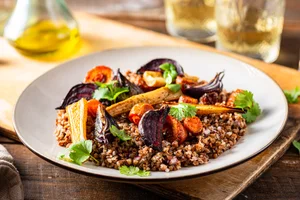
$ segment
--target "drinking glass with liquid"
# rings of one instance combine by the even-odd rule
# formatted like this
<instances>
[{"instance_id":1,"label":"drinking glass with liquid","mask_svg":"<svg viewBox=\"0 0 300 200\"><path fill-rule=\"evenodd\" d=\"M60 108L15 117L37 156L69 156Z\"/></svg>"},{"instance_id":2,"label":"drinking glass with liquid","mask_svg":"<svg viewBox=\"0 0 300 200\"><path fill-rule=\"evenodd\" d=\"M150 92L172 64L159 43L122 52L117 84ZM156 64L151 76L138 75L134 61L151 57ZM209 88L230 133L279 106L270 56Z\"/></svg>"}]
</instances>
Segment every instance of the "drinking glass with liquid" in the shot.
<instances>
[{"instance_id":1,"label":"drinking glass with liquid","mask_svg":"<svg viewBox=\"0 0 300 200\"><path fill-rule=\"evenodd\" d=\"M165 0L166 25L168 31L171 35L179 37L183 37L187 39L199 42L210 42L215 39L216 27L214 11L215 0Z\"/></svg>"},{"instance_id":2,"label":"drinking glass with liquid","mask_svg":"<svg viewBox=\"0 0 300 200\"><path fill-rule=\"evenodd\" d=\"M216 45L217 49L238 53L243 55L262 60L269 63L274 62L278 56L280 48L281 35L283 27L285 4L285 0L257 0L253 1L247 0L216 0L216 11L217 33L217 40Z\"/></svg>"}]
</instances>

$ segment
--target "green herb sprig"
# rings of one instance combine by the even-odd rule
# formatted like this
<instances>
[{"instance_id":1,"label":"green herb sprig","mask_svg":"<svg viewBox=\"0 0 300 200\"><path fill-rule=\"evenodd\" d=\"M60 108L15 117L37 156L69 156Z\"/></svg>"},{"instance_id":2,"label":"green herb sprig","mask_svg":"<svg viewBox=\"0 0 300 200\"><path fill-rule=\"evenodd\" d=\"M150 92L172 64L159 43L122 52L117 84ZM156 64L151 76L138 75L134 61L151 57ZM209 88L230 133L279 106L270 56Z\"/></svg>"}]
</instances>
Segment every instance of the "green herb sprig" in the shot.
<instances>
[{"instance_id":1,"label":"green herb sprig","mask_svg":"<svg viewBox=\"0 0 300 200\"><path fill-rule=\"evenodd\" d=\"M123 165L125 166L121 166L119 170L120 170L120 173L128 176L132 176L136 175L141 177L145 177L150 176L150 171L142 170L141 171L138 167L132 166L128 166L130 167Z\"/></svg>"},{"instance_id":2,"label":"green herb sprig","mask_svg":"<svg viewBox=\"0 0 300 200\"><path fill-rule=\"evenodd\" d=\"M247 123L251 123L255 121L257 117L261 114L261 110L258 103L256 102L255 101L253 97L253 93L249 92L251 91L245 91L238 93L234 102L234 104L236 108L240 108L246 111L246 113L242 115L245 119Z\"/></svg>"},{"instance_id":3,"label":"green herb sprig","mask_svg":"<svg viewBox=\"0 0 300 200\"><path fill-rule=\"evenodd\" d=\"M296 89L290 90L284 90L284 93L288 102L288 103L292 104L294 103L298 103L299 101L298 97L300 97L300 88L298 87L294 88Z\"/></svg>"},{"instance_id":4,"label":"green herb sprig","mask_svg":"<svg viewBox=\"0 0 300 200\"><path fill-rule=\"evenodd\" d=\"M298 149L300 155L300 142L299 142L295 140L293 142L293 146Z\"/></svg>"},{"instance_id":5,"label":"green herb sprig","mask_svg":"<svg viewBox=\"0 0 300 200\"><path fill-rule=\"evenodd\" d=\"M132 140L131 139L131 137L130 136L126 134L124 130L119 130L116 126L112 125L110 128L110 132L114 135L113 136L117 137L122 141Z\"/></svg>"},{"instance_id":6,"label":"green herb sprig","mask_svg":"<svg viewBox=\"0 0 300 200\"><path fill-rule=\"evenodd\" d=\"M174 93L178 92L181 88L181 85L179 84L167 84L166 87L168 88Z\"/></svg>"},{"instance_id":7,"label":"green herb sprig","mask_svg":"<svg viewBox=\"0 0 300 200\"><path fill-rule=\"evenodd\" d=\"M92 141L90 140L83 140L73 144L68 148L67 147L67 152L64 154L60 154L58 157L59 159L74 163L80 165L84 162L90 158L94 160L94 161L98 163L98 160L96 159L91 155L90 154L92 151Z\"/></svg>"},{"instance_id":8,"label":"green herb sprig","mask_svg":"<svg viewBox=\"0 0 300 200\"><path fill-rule=\"evenodd\" d=\"M169 114L174 117L180 121L184 118L188 117L192 117L196 115L197 111L197 108L195 106L184 103L179 103L178 105L174 106L171 107Z\"/></svg>"},{"instance_id":9,"label":"green herb sprig","mask_svg":"<svg viewBox=\"0 0 300 200\"><path fill-rule=\"evenodd\" d=\"M165 80L166 84L170 84L176 79L177 75L176 67L173 64L169 63L165 63L161 65L158 67L164 71L163 73L163 77Z\"/></svg>"},{"instance_id":10,"label":"green herb sprig","mask_svg":"<svg viewBox=\"0 0 300 200\"><path fill-rule=\"evenodd\" d=\"M129 88L127 87L117 87L116 85L117 81L112 81L108 83L104 83L96 82L96 84L100 87L96 90L95 91L93 95L93 98L98 100L103 99L110 100L108 101L113 101L115 102L118 96L124 93L129 92Z\"/></svg>"}]
</instances>

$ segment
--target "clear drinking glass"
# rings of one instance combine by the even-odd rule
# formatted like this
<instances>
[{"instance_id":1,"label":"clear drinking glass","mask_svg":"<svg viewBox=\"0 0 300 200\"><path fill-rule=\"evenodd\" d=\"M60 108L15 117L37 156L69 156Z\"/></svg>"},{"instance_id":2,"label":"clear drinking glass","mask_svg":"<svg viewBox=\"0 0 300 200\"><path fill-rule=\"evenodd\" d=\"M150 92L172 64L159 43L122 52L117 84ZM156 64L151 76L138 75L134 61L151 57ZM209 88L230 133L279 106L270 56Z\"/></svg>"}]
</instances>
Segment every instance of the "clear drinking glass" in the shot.
<instances>
[{"instance_id":1,"label":"clear drinking glass","mask_svg":"<svg viewBox=\"0 0 300 200\"><path fill-rule=\"evenodd\" d=\"M222 50L229 51L265 61L270 63L275 61L278 56L280 47L281 35L283 27L285 4L285 0L216 0L216 7L217 37L216 48Z\"/></svg>"},{"instance_id":2,"label":"clear drinking glass","mask_svg":"<svg viewBox=\"0 0 300 200\"><path fill-rule=\"evenodd\" d=\"M215 0L165 0L166 24L167 29L170 34L174 36L187 38L187 39L200 42L208 42L213 41L216 31L216 25L215 20L214 9Z\"/></svg>"}]
</instances>

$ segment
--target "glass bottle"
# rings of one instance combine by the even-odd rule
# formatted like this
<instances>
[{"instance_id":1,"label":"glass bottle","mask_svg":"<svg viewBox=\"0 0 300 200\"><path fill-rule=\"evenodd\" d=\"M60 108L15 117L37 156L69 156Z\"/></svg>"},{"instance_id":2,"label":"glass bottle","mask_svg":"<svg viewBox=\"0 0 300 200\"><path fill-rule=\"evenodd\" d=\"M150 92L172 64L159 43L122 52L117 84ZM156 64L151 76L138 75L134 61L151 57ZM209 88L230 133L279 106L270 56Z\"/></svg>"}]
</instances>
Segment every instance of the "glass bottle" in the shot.
<instances>
[{"instance_id":1,"label":"glass bottle","mask_svg":"<svg viewBox=\"0 0 300 200\"><path fill-rule=\"evenodd\" d=\"M0 36L3 36L3 32L4 26L10 15L13 9L15 3L14 0L0 0Z\"/></svg>"},{"instance_id":2,"label":"glass bottle","mask_svg":"<svg viewBox=\"0 0 300 200\"><path fill-rule=\"evenodd\" d=\"M16 6L7 23L4 30L4 36L17 50L23 54L30 56L42 55L51 53L61 58L67 56L76 49L75 47L79 40L79 32L77 23L70 12L65 3L64 0L17 0Z\"/></svg>"}]
</instances>

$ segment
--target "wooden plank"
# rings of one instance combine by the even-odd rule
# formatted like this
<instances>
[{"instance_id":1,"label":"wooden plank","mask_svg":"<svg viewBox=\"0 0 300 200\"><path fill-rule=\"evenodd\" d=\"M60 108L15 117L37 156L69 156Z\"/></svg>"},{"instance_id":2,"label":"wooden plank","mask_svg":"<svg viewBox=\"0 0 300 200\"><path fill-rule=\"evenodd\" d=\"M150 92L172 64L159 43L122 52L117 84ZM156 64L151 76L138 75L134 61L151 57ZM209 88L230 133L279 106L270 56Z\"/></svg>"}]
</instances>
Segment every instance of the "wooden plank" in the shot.
<instances>
[{"instance_id":1,"label":"wooden plank","mask_svg":"<svg viewBox=\"0 0 300 200\"><path fill-rule=\"evenodd\" d=\"M86 54L90 52L112 48L128 47L133 46L145 46L154 45L194 47L213 52L216 52L230 56L251 64L256 67L269 74L274 80L278 82L283 89L290 89L300 84L300 73L294 70L273 64L268 64L252 59L229 53L219 52L212 48L181 39L177 39L153 32L122 24L109 20L98 18L85 14L80 13L76 15L79 21L83 40L82 47L78 53L74 57ZM271 163L282 155L295 136L298 128L296 118L290 115L292 126L287 128L282 137L277 140L271 147L259 155L239 166L245 166L242 169L238 168L238 173L229 170L236 169L234 168L208 176L203 177L200 179L186 181L180 184L174 183L174 185L167 184L165 185L153 186L151 190L159 187L161 195L180 193L183 197L190 196L195 198L208 199L215 197L222 199L233 197L241 191L263 172ZM0 73L3 78L0 81L1 90L0 99L0 127L6 129L9 133L13 133L13 129L11 123L12 110L17 98L23 89L35 78L53 67L60 62L52 63L47 63L26 58L16 53L14 49L8 45L6 41L0 38L0 46L5 50L0 60ZM93 27L105 27L105 29L98 29L96 34ZM201 183L202 187L191 187ZM229 179L220 180L221 176ZM215 188L213 194L211 191L212 186ZM11 81L11 77L17 78ZM244 174L242 177L236 174ZM199 194L206 195L201 197Z\"/></svg>"},{"instance_id":2,"label":"wooden plank","mask_svg":"<svg viewBox=\"0 0 300 200\"><path fill-rule=\"evenodd\" d=\"M76 173L56 166L40 158L31 152L24 146L20 144L4 144L4 145L14 158L15 167L19 170L25 193L25 199L67 199L76 199L80 200L87 199L91 200L96 199L114 200L125 199L122 197L131 197L127 199L137 200L146 198L150 200L155 200L158 196L146 190L142 190L131 184L117 183L104 181L99 178Z\"/></svg>"},{"instance_id":3,"label":"wooden plank","mask_svg":"<svg viewBox=\"0 0 300 200\"><path fill-rule=\"evenodd\" d=\"M248 161L227 170L210 175L190 180L178 181L161 185L160 184L154 185L138 185L141 187L158 193L162 195L169 195L175 192L185 191L183 193L198 199L212 199L217 200L228 199L232 199L253 182L276 161L282 156L296 136L298 131L300 130L300 120L290 118L287 123L281 135L271 146L261 153Z\"/></svg>"},{"instance_id":4,"label":"wooden plank","mask_svg":"<svg viewBox=\"0 0 300 200\"><path fill-rule=\"evenodd\" d=\"M77 199L96 199L100 197L106 197L106 199L112 199L116 200L123 199L124 195L129 199L164 199L150 192L146 192L142 189L139 189L129 184L116 183L104 181L99 178L87 176L69 171L56 166L40 158L31 152L25 146L18 144L5 144L5 146L15 159L15 164L20 172L21 177L25 191L25 199L41 199L45 198L50 199L70 199L70 197ZM248 189L243 192L237 199L261 199L272 200L276 197L278 199L286 199L287 195L291 199L299 199L300 196L299 191L300 181L299 176L300 170L299 166L300 162L300 158L296 149L291 148L288 153L272 166L272 168L263 174L264 179L260 178ZM170 194L169 190L165 190L164 187L153 187L150 191L155 192L169 199L189 199L190 197L181 193L174 192ZM213 188L217 186L216 184Z\"/></svg>"},{"instance_id":5,"label":"wooden plank","mask_svg":"<svg viewBox=\"0 0 300 200\"><path fill-rule=\"evenodd\" d=\"M295 147L291 147L283 157L278 161L268 170L256 181L249 187L238 196L236 200L253 199L262 199L266 200L283 199L300 199L300 190L299 192L300 184L300 178L299 180L300 170L299 166L300 164L300 157Z\"/></svg>"}]
</instances>

